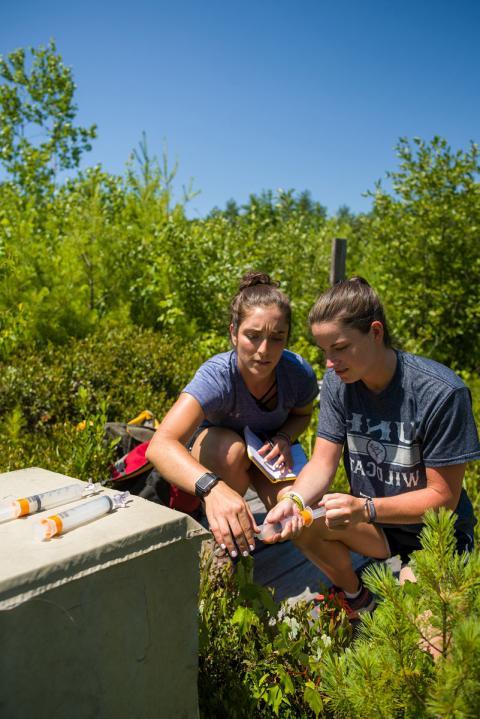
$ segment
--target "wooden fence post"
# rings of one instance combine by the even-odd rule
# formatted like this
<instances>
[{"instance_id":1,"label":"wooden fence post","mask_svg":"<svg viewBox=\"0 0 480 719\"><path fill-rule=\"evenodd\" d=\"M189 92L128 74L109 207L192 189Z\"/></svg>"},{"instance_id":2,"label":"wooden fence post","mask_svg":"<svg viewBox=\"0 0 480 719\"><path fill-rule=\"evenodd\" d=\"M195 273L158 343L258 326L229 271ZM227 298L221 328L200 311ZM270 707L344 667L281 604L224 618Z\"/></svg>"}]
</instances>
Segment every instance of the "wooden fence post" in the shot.
<instances>
[{"instance_id":1,"label":"wooden fence post","mask_svg":"<svg viewBox=\"0 0 480 719\"><path fill-rule=\"evenodd\" d=\"M330 285L332 286L338 282L345 279L345 278L347 243L347 239L334 238L332 242L331 264L330 275Z\"/></svg>"}]
</instances>

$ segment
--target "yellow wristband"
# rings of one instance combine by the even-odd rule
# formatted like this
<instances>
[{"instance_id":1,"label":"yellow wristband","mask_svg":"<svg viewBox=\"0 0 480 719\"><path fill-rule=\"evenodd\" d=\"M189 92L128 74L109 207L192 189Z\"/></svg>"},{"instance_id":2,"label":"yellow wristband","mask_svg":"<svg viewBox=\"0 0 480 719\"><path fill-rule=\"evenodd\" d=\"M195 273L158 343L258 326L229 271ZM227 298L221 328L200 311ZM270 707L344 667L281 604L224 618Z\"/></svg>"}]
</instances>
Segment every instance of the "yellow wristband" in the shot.
<instances>
[{"instance_id":1,"label":"yellow wristband","mask_svg":"<svg viewBox=\"0 0 480 719\"><path fill-rule=\"evenodd\" d=\"M283 501L285 499L289 499L295 503L298 508L301 512L305 510L305 504L303 498L297 492L290 491L283 495L279 501Z\"/></svg>"}]
</instances>

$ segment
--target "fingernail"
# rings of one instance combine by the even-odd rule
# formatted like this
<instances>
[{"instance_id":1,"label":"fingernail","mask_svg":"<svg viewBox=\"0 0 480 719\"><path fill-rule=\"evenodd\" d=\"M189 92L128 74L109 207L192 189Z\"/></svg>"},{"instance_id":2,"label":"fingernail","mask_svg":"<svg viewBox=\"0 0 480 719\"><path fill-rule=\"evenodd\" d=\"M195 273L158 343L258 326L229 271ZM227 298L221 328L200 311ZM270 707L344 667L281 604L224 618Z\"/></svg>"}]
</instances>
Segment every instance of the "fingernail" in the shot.
<instances>
[{"instance_id":1,"label":"fingernail","mask_svg":"<svg viewBox=\"0 0 480 719\"><path fill-rule=\"evenodd\" d=\"M231 557L235 557L237 556L237 552L236 550L232 550L230 554L231 554Z\"/></svg>"},{"instance_id":2,"label":"fingernail","mask_svg":"<svg viewBox=\"0 0 480 719\"><path fill-rule=\"evenodd\" d=\"M245 550L245 551L242 552L242 554L244 557L248 557L249 556L249 552Z\"/></svg>"},{"instance_id":3,"label":"fingernail","mask_svg":"<svg viewBox=\"0 0 480 719\"><path fill-rule=\"evenodd\" d=\"M226 549L226 545L225 544L221 544L220 547L225 550Z\"/></svg>"}]
</instances>

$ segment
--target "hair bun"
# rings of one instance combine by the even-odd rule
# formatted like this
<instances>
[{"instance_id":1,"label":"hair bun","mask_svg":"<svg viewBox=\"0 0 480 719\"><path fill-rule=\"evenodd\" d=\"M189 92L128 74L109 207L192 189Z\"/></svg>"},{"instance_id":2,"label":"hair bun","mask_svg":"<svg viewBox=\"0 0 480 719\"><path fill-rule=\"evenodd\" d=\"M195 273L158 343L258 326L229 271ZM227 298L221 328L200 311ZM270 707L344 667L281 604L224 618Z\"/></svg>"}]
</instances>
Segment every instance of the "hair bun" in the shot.
<instances>
[{"instance_id":1,"label":"hair bun","mask_svg":"<svg viewBox=\"0 0 480 719\"><path fill-rule=\"evenodd\" d=\"M353 276L349 279L345 281L347 282L354 283L355 281L358 285L359 284L363 285L367 287L371 287L368 281L364 278L360 276Z\"/></svg>"},{"instance_id":2,"label":"hair bun","mask_svg":"<svg viewBox=\"0 0 480 719\"><path fill-rule=\"evenodd\" d=\"M263 285L278 286L278 283L272 281L269 275L265 273L259 272L250 271L245 274L242 278L239 287L239 291L241 291L248 287L252 287L256 285Z\"/></svg>"},{"instance_id":3,"label":"hair bun","mask_svg":"<svg viewBox=\"0 0 480 719\"><path fill-rule=\"evenodd\" d=\"M291 322L291 308L289 300L286 296L279 288L279 283L273 280L267 273L250 270L243 275L239 285L239 289L236 294L231 303L230 309L231 313L231 332L236 335L242 322L244 321L249 312L256 308L265 308L274 305L278 307L283 314L289 329Z\"/></svg>"}]
</instances>

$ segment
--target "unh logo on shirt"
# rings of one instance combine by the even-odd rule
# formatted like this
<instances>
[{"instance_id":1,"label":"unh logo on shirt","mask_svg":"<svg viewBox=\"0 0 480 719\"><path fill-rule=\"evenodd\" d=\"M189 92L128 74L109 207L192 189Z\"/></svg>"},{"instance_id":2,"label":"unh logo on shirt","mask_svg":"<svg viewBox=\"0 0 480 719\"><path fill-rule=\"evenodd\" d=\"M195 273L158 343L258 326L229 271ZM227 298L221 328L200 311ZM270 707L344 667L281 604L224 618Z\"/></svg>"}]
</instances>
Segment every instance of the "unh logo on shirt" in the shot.
<instances>
[{"instance_id":1,"label":"unh logo on shirt","mask_svg":"<svg viewBox=\"0 0 480 719\"><path fill-rule=\"evenodd\" d=\"M352 489L359 492L370 491L380 484L385 486L384 492L391 493L418 488L424 485L425 476L422 470L420 447L415 437L415 427L413 422L377 421L358 413L353 413L347 421L347 440L349 453Z\"/></svg>"},{"instance_id":2,"label":"unh logo on shirt","mask_svg":"<svg viewBox=\"0 0 480 719\"><path fill-rule=\"evenodd\" d=\"M367 449L368 453L373 460L378 464L382 464L386 457L386 450L384 446L379 442L375 440L369 440L367 444Z\"/></svg>"}]
</instances>

